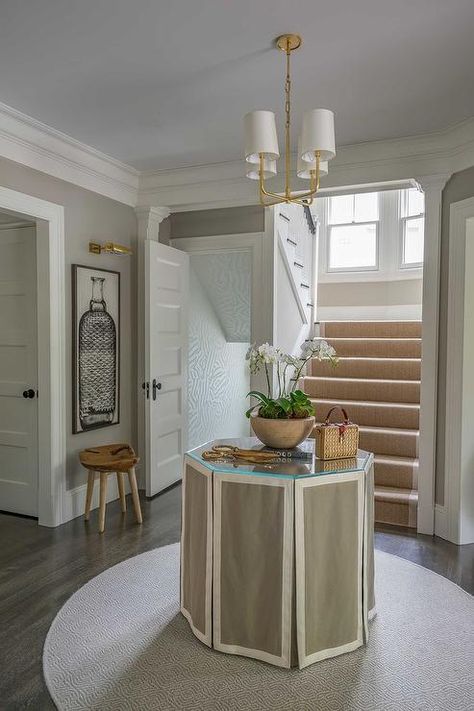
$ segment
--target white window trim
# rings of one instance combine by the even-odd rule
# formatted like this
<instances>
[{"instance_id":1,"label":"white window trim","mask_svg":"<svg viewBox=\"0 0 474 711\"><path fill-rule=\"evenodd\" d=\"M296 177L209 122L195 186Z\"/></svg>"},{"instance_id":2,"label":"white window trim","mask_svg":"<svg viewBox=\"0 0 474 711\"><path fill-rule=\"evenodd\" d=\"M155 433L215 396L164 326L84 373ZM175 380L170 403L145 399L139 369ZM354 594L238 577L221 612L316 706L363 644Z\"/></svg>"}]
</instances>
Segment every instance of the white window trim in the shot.
<instances>
[{"instance_id":1,"label":"white window trim","mask_svg":"<svg viewBox=\"0 0 474 711\"><path fill-rule=\"evenodd\" d=\"M400 223L400 235L399 258L399 269L404 271L414 269L422 270L423 262L408 263L404 261L405 255L405 231L407 222L416 219L425 218L425 212L416 215L402 216L399 217Z\"/></svg>"},{"instance_id":2,"label":"white window trim","mask_svg":"<svg viewBox=\"0 0 474 711\"><path fill-rule=\"evenodd\" d=\"M397 190L396 203L394 205L393 191L381 191L379 195L379 212L377 250L378 260L378 269L336 270L328 270L329 260L329 226L328 221L329 203L328 198L321 198L315 201L315 207L314 211L320 222L319 259L319 266L318 283L350 283L371 282L404 281L414 279L423 279L423 265L417 266L409 266L401 268L402 251L401 214L400 196L401 192ZM393 213L398 215L398 227L393 220ZM384 239L385 234L391 235L388 239ZM387 213L391 213L392 218L387 218Z\"/></svg>"}]
</instances>

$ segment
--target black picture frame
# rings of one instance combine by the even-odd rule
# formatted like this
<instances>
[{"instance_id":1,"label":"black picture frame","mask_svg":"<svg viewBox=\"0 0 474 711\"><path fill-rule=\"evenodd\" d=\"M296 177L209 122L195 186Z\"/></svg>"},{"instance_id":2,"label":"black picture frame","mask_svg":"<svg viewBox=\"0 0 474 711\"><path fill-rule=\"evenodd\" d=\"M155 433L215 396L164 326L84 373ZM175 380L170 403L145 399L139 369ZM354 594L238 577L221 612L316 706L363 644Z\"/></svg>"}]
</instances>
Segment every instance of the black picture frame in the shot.
<instances>
[{"instance_id":1,"label":"black picture frame","mask_svg":"<svg viewBox=\"0 0 474 711\"><path fill-rule=\"evenodd\" d=\"M120 300L120 272L78 264L71 264L72 295L72 433L75 434L112 426L120 423L120 342L121 331ZM108 318L102 317L103 322L96 325L91 336L93 340L102 329L101 343L113 341L110 320L115 324L113 395L114 406L112 414L110 405L106 414L84 414L84 403L81 411L81 392L85 391L84 385L86 369L86 359L81 357L84 352L84 337L81 346L80 331L83 338L87 328L86 315L91 313L87 306L92 298L92 287L89 282L94 276L101 284L100 291L103 292L103 300ZM104 399L104 378L108 371L109 380L112 380L111 355L106 353L107 364L104 368L104 350L101 349L102 360L97 352L95 376L98 380L97 387L88 388ZM86 339L89 343L87 354L87 366L92 373L94 369L94 350L90 346L91 338ZM107 399L110 403L111 384L107 388ZM81 326L81 320L84 315L84 319Z\"/></svg>"}]
</instances>

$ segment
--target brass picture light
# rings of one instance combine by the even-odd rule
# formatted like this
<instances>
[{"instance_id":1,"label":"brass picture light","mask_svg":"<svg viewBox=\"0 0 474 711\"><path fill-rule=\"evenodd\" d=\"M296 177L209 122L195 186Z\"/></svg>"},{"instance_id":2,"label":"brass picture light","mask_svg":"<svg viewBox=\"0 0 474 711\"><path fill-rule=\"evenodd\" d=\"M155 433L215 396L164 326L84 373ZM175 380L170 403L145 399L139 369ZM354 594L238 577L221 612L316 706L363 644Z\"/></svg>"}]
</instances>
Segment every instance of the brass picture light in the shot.
<instances>
[{"instance_id":1,"label":"brass picture light","mask_svg":"<svg viewBox=\"0 0 474 711\"><path fill-rule=\"evenodd\" d=\"M132 250L129 247L112 242L107 242L103 244L91 241L89 244L89 252L95 254L99 255L103 253L116 255L129 256L133 254Z\"/></svg>"}]
</instances>

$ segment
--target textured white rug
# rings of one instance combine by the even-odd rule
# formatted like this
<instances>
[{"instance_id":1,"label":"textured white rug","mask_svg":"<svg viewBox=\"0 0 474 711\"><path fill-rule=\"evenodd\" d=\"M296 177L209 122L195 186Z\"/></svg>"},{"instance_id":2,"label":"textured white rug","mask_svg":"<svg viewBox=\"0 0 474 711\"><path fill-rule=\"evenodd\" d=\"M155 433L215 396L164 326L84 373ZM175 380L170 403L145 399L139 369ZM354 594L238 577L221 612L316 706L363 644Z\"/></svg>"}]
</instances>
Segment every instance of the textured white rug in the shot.
<instances>
[{"instance_id":1,"label":"textured white rug","mask_svg":"<svg viewBox=\"0 0 474 711\"><path fill-rule=\"evenodd\" d=\"M178 609L179 545L174 544L127 560L96 577L75 593L59 612L50 629L44 648L44 674L52 697L60 711L75 711L88 709L115 710L222 710L369 711L374 709L388 711L466 711L474 709L474 598L442 577L397 557L377 551L377 619L372 623L369 647L314 665L303 671L281 669L249 659L226 655L209 650L194 637Z\"/></svg>"}]
</instances>

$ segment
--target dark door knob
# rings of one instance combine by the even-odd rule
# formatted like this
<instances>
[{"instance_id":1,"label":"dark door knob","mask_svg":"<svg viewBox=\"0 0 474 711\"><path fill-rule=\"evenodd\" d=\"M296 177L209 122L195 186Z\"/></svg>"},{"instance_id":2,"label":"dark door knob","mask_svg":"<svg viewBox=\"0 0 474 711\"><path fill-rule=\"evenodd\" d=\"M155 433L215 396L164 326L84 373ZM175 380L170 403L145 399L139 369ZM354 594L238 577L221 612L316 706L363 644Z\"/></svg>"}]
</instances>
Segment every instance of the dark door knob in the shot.
<instances>
[{"instance_id":1,"label":"dark door knob","mask_svg":"<svg viewBox=\"0 0 474 711\"><path fill-rule=\"evenodd\" d=\"M153 393L153 400L156 400L156 392L157 390L161 390L162 386L162 383L156 381L156 379L153 379L152 383Z\"/></svg>"},{"instance_id":2,"label":"dark door knob","mask_svg":"<svg viewBox=\"0 0 474 711\"><path fill-rule=\"evenodd\" d=\"M28 388L30 389L23 391L23 397L26 399L33 399L35 396L35 392L32 388Z\"/></svg>"}]
</instances>

